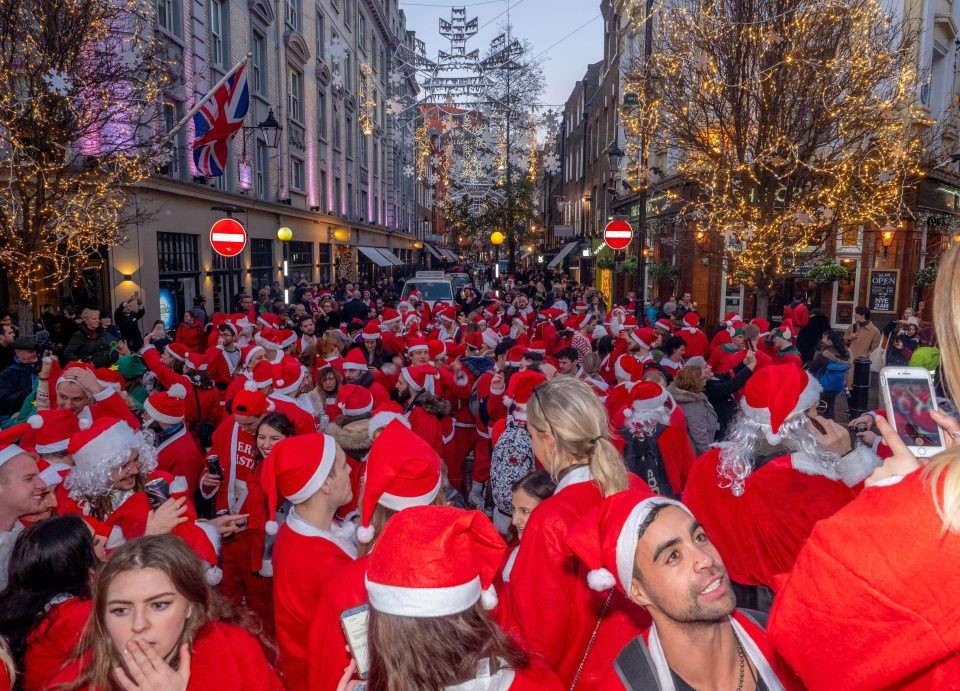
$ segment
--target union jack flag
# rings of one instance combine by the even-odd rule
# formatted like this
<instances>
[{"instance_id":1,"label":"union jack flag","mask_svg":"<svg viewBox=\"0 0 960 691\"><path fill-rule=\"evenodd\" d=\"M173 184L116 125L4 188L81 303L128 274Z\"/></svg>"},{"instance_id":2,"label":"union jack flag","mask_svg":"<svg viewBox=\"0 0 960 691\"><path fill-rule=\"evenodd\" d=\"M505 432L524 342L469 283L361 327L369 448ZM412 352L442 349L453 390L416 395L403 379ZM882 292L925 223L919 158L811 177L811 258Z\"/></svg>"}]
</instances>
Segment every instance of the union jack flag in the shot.
<instances>
[{"instance_id":1,"label":"union jack flag","mask_svg":"<svg viewBox=\"0 0 960 691\"><path fill-rule=\"evenodd\" d=\"M249 96L246 62L239 65L222 85L204 97L205 104L193 116L195 135L193 147L194 162L200 174L210 177L223 175L226 168L230 142L242 125L248 110Z\"/></svg>"}]
</instances>

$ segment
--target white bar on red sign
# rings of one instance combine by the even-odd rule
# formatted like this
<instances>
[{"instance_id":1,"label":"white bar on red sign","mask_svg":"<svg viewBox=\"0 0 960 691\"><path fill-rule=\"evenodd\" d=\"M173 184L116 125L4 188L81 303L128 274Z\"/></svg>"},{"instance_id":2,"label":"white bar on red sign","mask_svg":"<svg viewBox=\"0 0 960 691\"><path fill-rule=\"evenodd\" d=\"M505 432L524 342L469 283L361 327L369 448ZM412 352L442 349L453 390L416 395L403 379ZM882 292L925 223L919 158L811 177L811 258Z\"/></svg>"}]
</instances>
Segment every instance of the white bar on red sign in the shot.
<instances>
[{"instance_id":1,"label":"white bar on red sign","mask_svg":"<svg viewBox=\"0 0 960 691\"><path fill-rule=\"evenodd\" d=\"M605 236L609 238L628 238L632 237L632 232L630 231L609 230L605 232Z\"/></svg>"},{"instance_id":2,"label":"white bar on red sign","mask_svg":"<svg viewBox=\"0 0 960 691\"><path fill-rule=\"evenodd\" d=\"M244 234L228 233L211 233L211 240L214 242L244 242L245 238Z\"/></svg>"}]
</instances>

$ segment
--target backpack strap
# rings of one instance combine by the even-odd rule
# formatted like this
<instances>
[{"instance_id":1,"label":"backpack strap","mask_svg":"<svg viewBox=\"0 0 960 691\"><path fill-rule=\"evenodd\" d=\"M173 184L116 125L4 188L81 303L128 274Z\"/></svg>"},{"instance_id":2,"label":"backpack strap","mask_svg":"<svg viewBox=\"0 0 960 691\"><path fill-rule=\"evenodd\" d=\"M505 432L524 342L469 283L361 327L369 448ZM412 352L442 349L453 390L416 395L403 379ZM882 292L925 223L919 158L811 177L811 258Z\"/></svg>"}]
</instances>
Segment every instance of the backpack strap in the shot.
<instances>
[{"instance_id":1,"label":"backpack strap","mask_svg":"<svg viewBox=\"0 0 960 691\"><path fill-rule=\"evenodd\" d=\"M762 630L766 630L769 614L761 611L744 608L737 608L737 611L744 615L748 620Z\"/></svg>"},{"instance_id":2,"label":"backpack strap","mask_svg":"<svg viewBox=\"0 0 960 691\"><path fill-rule=\"evenodd\" d=\"M636 637L622 649L614 662L614 669L627 691L648 691L661 688L656 674L654 664L647 647L642 637Z\"/></svg>"}]
</instances>

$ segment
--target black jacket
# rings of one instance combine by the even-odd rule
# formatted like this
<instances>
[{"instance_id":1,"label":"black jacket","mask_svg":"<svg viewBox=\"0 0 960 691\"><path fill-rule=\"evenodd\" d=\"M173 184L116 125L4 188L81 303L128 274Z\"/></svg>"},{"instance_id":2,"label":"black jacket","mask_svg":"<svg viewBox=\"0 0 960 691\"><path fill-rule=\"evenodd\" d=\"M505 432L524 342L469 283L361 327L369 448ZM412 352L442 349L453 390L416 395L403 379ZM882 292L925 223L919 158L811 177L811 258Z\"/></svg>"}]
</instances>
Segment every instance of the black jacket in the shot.
<instances>
[{"instance_id":1,"label":"black jacket","mask_svg":"<svg viewBox=\"0 0 960 691\"><path fill-rule=\"evenodd\" d=\"M131 352L135 352L144 346L143 339L138 321L145 315L145 309L141 306L137 312L125 313L122 305L115 310L114 317L114 323L119 328L122 340L125 340Z\"/></svg>"},{"instance_id":2,"label":"black jacket","mask_svg":"<svg viewBox=\"0 0 960 691\"><path fill-rule=\"evenodd\" d=\"M82 328L74 333L66 347L64 353L66 361L78 361L91 363L98 368L108 367L112 362L116 361L118 354L113 344L102 328L98 327L97 331L91 334L86 328Z\"/></svg>"},{"instance_id":3,"label":"black jacket","mask_svg":"<svg viewBox=\"0 0 960 691\"><path fill-rule=\"evenodd\" d=\"M729 424L735 416L738 407L732 395L743 387L752 374L752 370L740 363L735 369L733 374L727 373L717 376L707 381L704 392L717 415L719 425L718 438L723 439Z\"/></svg>"},{"instance_id":4,"label":"black jacket","mask_svg":"<svg viewBox=\"0 0 960 691\"><path fill-rule=\"evenodd\" d=\"M37 372L34 366L22 363L18 359L0 373L0 415L12 416L16 414L32 391L35 376Z\"/></svg>"}]
</instances>

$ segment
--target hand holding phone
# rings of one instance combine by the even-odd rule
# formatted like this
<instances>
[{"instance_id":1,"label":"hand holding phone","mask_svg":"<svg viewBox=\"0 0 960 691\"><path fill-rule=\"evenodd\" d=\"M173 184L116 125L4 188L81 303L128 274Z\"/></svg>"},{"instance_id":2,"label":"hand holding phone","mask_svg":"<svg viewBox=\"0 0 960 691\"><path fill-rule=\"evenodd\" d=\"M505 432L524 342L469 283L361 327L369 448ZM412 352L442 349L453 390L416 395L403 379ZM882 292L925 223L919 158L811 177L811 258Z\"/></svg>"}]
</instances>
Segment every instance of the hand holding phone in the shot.
<instances>
[{"instance_id":1,"label":"hand holding phone","mask_svg":"<svg viewBox=\"0 0 960 691\"><path fill-rule=\"evenodd\" d=\"M352 656L356 664L358 674L362 679L366 679L369 671L368 629L369 611L369 606L365 604L343 611L340 616L341 624Z\"/></svg>"},{"instance_id":2,"label":"hand holding phone","mask_svg":"<svg viewBox=\"0 0 960 691\"><path fill-rule=\"evenodd\" d=\"M917 367L886 367L881 370L880 377L881 392L886 410L887 421L913 455L918 458L930 458L946 448L945 434L932 414L937 408L936 396L929 370Z\"/></svg>"}]
</instances>

